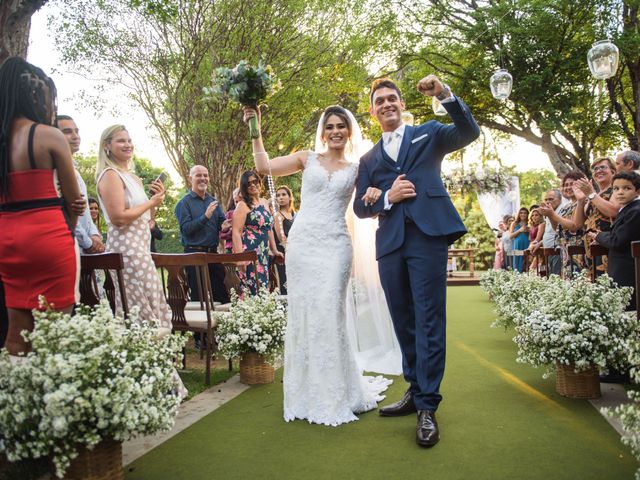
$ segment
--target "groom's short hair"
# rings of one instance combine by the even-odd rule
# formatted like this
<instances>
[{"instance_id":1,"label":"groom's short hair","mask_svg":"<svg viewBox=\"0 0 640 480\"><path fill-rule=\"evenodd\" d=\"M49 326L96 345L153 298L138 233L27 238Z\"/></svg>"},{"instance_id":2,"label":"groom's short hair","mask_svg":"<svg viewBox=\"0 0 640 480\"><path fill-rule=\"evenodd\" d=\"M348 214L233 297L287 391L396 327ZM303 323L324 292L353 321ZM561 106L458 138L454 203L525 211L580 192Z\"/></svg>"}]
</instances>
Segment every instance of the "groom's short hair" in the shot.
<instances>
[{"instance_id":1,"label":"groom's short hair","mask_svg":"<svg viewBox=\"0 0 640 480\"><path fill-rule=\"evenodd\" d=\"M402 99L402 95L400 90L394 82L388 78L381 78L373 81L371 86L370 97L370 103L373 104L373 98L375 91L381 88L389 88L395 90L397 93L399 98Z\"/></svg>"}]
</instances>

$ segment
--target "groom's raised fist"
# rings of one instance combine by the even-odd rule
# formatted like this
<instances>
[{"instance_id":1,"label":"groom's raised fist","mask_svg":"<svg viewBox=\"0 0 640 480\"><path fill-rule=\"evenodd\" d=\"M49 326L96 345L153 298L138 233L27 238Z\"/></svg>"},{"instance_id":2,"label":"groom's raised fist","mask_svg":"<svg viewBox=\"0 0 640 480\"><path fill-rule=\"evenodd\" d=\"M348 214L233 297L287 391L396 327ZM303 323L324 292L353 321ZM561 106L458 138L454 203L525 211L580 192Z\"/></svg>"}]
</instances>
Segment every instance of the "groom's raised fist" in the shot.
<instances>
[{"instance_id":1,"label":"groom's raised fist","mask_svg":"<svg viewBox=\"0 0 640 480\"><path fill-rule=\"evenodd\" d=\"M432 97L437 96L443 93L445 89L444 85L439 79L436 75L430 74L419 81L417 85L417 90L423 95Z\"/></svg>"}]
</instances>

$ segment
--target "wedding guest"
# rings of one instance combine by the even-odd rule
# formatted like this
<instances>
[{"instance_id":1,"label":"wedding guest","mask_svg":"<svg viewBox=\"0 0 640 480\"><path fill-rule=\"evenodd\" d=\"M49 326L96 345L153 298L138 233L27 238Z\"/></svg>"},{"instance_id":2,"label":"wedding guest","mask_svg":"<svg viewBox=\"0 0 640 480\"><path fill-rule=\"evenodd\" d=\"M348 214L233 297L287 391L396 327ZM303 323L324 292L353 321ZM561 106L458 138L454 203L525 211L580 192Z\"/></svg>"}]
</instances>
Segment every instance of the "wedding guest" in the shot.
<instances>
[{"instance_id":1,"label":"wedding guest","mask_svg":"<svg viewBox=\"0 0 640 480\"><path fill-rule=\"evenodd\" d=\"M544 219L539 210L538 211L539 205L535 204L530 207L530 212L529 224L530 222L529 240L530 242L527 248L530 250L533 242L535 241L538 235L538 231L542 228L544 228ZM529 266L529 270L533 271L537 270L538 264L538 257L534 256Z\"/></svg>"},{"instance_id":2,"label":"wedding guest","mask_svg":"<svg viewBox=\"0 0 640 480\"><path fill-rule=\"evenodd\" d=\"M597 233L590 232L589 236L599 244L609 249L607 274L620 286L634 287L633 295L627 307L628 311L635 310L636 305L635 278L635 264L631 252L631 243L640 240L640 174L626 171L615 174L613 178L613 197L621 207L619 213L612 225L610 231Z\"/></svg>"},{"instance_id":3,"label":"wedding guest","mask_svg":"<svg viewBox=\"0 0 640 480\"><path fill-rule=\"evenodd\" d=\"M615 164L616 172L631 171L638 171L640 168L640 155L637 151L631 150L626 150L618 154L615 159Z\"/></svg>"},{"instance_id":4,"label":"wedding guest","mask_svg":"<svg viewBox=\"0 0 640 480\"><path fill-rule=\"evenodd\" d=\"M540 226L544 221L544 220L539 210L538 211L539 206L536 205L531 211L529 221L530 228L529 233L529 238L530 242L536 239L538 230Z\"/></svg>"},{"instance_id":5,"label":"wedding guest","mask_svg":"<svg viewBox=\"0 0 640 480\"><path fill-rule=\"evenodd\" d=\"M568 247L573 246L582 245L584 231L574 222L575 212L576 208L584 209L584 199L578 200L575 195L573 187L576 181L582 179L587 179L583 172L575 170L569 172L563 176L561 186L563 196L569 201L556 212L549 206L545 205L540 208L541 212L550 220L552 227L557 230L559 244L561 251L562 265L561 276L568 279L575 273L583 269L585 265L583 256L569 256Z\"/></svg>"},{"instance_id":6,"label":"wedding guest","mask_svg":"<svg viewBox=\"0 0 640 480\"><path fill-rule=\"evenodd\" d=\"M574 218L575 225L587 231L596 233L609 231L620 207L615 200L610 199L613 191L612 184L613 176L616 172L614 163L610 157L600 157L592 162L591 169L595 182L598 188L598 193L590 181L585 178L574 181L574 193L577 199L587 201L584 209L576 208ZM587 259L595 261L599 271L606 271L607 257L592 259L590 248L592 236L584 236L584 240Z\"/></svg>"},{"instance_id":7,"label":"wedding guest","mask_svg":"<svg viewBox=\"0 0 640 480\"><path fill-rule=\"evenodd\" d=\"M526 250L529 246L529 213L528 209L523 207L519 211L517 215L517 219L512 223L509 231L509 235L512 241L512 250ZM523 272L523 257L519 256L514 259L513 269L518 271Z\"/></svg>"},{"instance_id":8,"label":"wedding guest","mask_svg":"<svg viewBox=\"0 0 640 480\"><path fill-rule=\"evenodd\" d=\"M94 197L89 197L88 202L90 215L92 220L98 229L101 232L101 226L100 209L98 201Z\"/></svg>"},{"instance_id":9,"label":"wedding guest","mask_svg":"<svg viewBox=\"0 0 640 480\"><path fill-rule=\"evenodd\" d=\"M140 178L132 172L133 162L134 146L130 136L124 125L113 125L104 130L100 139L96 172L97 192L108 228L107 251L122 253L124 266L123 275L126 299L129 307L139 306L139 319L157 324L160 329L172 331L172 313L166 301L162 285L149 250L150 240L149 221L152 213L165 199L164 183L157 179L150 183L151 198L148 198ZM187 391L179 377L174 371L175 386L178 396L185 398ZM122 313L120 297L116 294L116 307ZM114 282L117 288L117 278L113 278Z\"/></svg>"},{"instance_id":10,"label":"wedding guest","mask_svg":"<svg viewBox=\"0 0 640 480\"><path fill-rule=\"evenodd\" d=\"M30 348L19 332L33 327L32 309L39 309L39 296L44 296L51 307L70 314L76 299L78 264L75 244L72 233L78 217L86 206L86 200L81 197L76 179L69 146L63 134L54 126L56 111L56 89L52 80L40 69L17 57L10 57L0 66L0 233L0 277L4 285L9 324L5 346L10 354L25 352ZM53 175L57 175L62 198L58 196Z\"/></svg>"},{"instance_id":11,"label":"wedding guest","mask_svg":"<svg viewBox=\"0 0 640 480\"><path fill-rule=\"evenodd\" d=\"M274 256L283 257L282 253L277 250L272 229L273 218L269 212L269 207L267 201L260 197L260 181L254 171L245 171L241 177L240 182L240 191L242 198L238 203L234 212L232 223L233 253L241 253L245 251L254 251L258 254L257 271L254 271L254 266L249 262L242 262L238 267L241 284L242 293L248 292L253 295L257 293L259 287L267 287L269 280L268 272L269 262L269 251Z\"/></svg>"},{"instance_id":12,"label":"wedding guest","mask_svg":"<svg viewBox=\"0 0 640 480\"><path fill-rule=\"evenodd\" d=\"M539 247L556 249L559 245L559 241L556 229L546 214L551 210L557 214L567 201L564 198L560 190L554 188L545 193L543 204L539 210L541 214L545 217L544 225L539 228L536 239L533 243L531 250L535 252ZM553 255L548 257L549 274L554 274L559 275L561 270L561 255Z\"/></svg>"},{"instance_id":13,"label":"wedding guest","mask_svg":"<svg viewBox=\"0 0 640 480\"><path fill-rule=\"evenodd\" d=\"M237 188L232 191L232 196L228 204L227 211L225 214L225 221L223 222L220 234L220 238L224 243L225 253L232 253L233 249L232 230L232 221L234 212L237 204L241 200L240 189Z\"/></svg>"},{"instance_id":14,"label":"wedding guest","mask_svg":"<svg viewBox=\"0 0 640 480\"><path fill-rule=\"evenodd\" d=\"M157 321L162 327L171 328L171 312L165 298L155 266L149 251L150 239L149 221L151 217L150 211L158 207L164 200L164 187L161 181L153 181L150 187L152 197L148 198L140 178L133 173L132 168L134 146L125 125L113 125L104 130L100 139L96 174L98 195L108 229L107 238L107 251L118 252L123 255L124 268L123 273L126 295L129 307L140 306L140 318L150 321ZM117 309L121 310L120 299L116 294Z\"/></svg>"},{"instance_id":15,"label":"wedding guest","mask_svg":"<svg viewBox=\"0 0 640 480\"><path fill-rule=\"evenodd\" d=\"M102 240L102 235L92 220L89 209L85 209L82 215L78 216L78 222L74 232L76 240L83 253L90 254L101 253L105 251L105 246ZM81 139L78 127L73 118L67 115L57 115L57 126L62 132L69 145L73 157L80 149ZM76 177L81 194L85 199L88 197L86 184L80 173L77 169L77 165L74 160L74 168Z\"/></svg>"},{"instance_id":16,"label":"wedding guest","mask_svg":"<svg viewBox=\"0 0 640 480\"><path fill-rule=\"evenodd\" d=\"M502 246L504 258L505 261L503 267L505 269L513 269L513 257L512 253L513 249L512 244L512 240L510 236L510 230L512 225L514 221L514 217L510 215L506 215L504 218L505 232L502 236Z\"/></svg>"},{"instance_id":17,"label":"wedding guest","mask_svg":"<svg viewBox=\"0 0 640 480\"><path fill-rule=\"evenodd\" d=\"M505 233L505 229L506 230L504 221L500 221L498 225L498 230L496 231L494 230L496 236L494 244L495 251L495 255L494 260L493 269L498 270L503 268L504 258L504 253L502 243L502 237Z\"/></svg>"},{"instance_id":18,"label":"wedding guest","mask_svg":"<svg viewBox=\"0 0 640 480\"><path fill-rule=\"evenodd\" d=\"M295 200L291 189L287 186L283 185L278 187L276 191L276 198L279 209L276 215L276 219L274 227L275 233L276 247L285 257L285 263L286 259L285 251L287 238L295 216ZM286 273L286 263L276 264L280 286L280 293L286 296L287 292L286 282L287 280Z\"/></svg>"},{"instance_id":19,"label":"wedding guest","mask_svg":"<svg viewBox=\"0 0 640 480\"><path fill-rule=\"evenodd\" d=\"M191 168L188 178L190 185L190 191L176 204L175 213L179 223L185 253L195 252L218 253L219 236L225 217L217 199L208 193L209 183L209 173L206 167L200 165L196 165ZM222 264L209 264L208 268L211 288L212 288L214 301L227 304L230 300L224 285L225 270ZM195 268L187 268L190 296L193 301L200 300Z\"/></svg>"}]
</instances>

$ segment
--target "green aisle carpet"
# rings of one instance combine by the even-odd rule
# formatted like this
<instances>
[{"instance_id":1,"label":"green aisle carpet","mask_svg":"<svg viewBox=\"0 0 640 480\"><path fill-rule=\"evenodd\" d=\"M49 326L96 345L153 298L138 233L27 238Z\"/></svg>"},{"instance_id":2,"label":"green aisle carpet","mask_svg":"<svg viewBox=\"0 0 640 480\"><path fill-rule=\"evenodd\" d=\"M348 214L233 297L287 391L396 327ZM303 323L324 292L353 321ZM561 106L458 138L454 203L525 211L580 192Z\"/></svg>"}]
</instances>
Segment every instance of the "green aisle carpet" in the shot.
<instances>
[{"instance_id":1,"label":"green aisle carpet","mask_svg":"<svg viewBox=\"0 0 640 480\"><path fill-rule=\"evenodd\" d=\"M554 379L542 380L541 371L515 363L515 346L504 331L488 328L493 318L492 305L479 287L457 287L448 289L448 344L447 367L442 390L444 399L438 412L442 441L432 449L419 448L414 441L415 416L381 419L375 411L363 414L360 421L334 428L314 425L301 421L286 423L282 420L282 384L252 388L127 467L126 480L295 479L418 479L434 480L475 479L607 479L632 479L637 465L629 450L620 443L619 436L587 401L564 399L554 392ZM407 387L399 377L388 391L387 404L398 399Z\"/></svg>"}]
</instances>

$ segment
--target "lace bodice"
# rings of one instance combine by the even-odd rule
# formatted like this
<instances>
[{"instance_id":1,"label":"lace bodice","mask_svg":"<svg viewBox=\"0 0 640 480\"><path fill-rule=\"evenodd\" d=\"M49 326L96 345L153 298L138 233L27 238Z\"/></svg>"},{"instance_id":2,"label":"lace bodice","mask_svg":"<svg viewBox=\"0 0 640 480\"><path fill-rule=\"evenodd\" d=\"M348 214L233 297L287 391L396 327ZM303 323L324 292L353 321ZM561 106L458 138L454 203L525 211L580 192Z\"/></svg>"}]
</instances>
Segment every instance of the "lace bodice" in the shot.
<instances>
[{"instance_id":1,"label":"lace bodice","mask_svg":"<svg viewBox=\"0 0 640 480\"><path fill-rule=\"evenodd\" d=\"M290 236L295 234L295 230L301 229L308 230L316 228L334 233L347 233L345 214L353 193L357 171L357 164L352 164L332 172L328 171L320 162L315 152L309 152L307 163L302 178L301 201L300 209L296 214L296 220L292 226Z\"/></svg>"}]
</instances>

